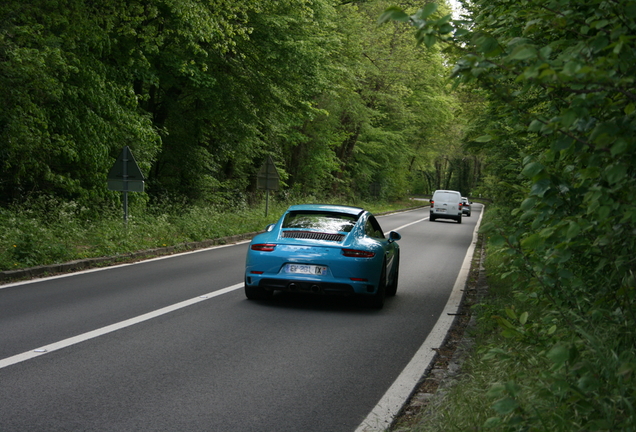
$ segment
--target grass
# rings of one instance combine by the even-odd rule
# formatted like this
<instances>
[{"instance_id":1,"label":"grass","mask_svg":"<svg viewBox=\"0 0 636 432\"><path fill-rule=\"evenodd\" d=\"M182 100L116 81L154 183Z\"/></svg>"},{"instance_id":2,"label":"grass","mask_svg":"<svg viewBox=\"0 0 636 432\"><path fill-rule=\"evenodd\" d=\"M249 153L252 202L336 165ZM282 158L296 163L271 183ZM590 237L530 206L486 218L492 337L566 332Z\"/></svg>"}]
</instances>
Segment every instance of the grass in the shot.
<instances>
[{"instance_id":1,"label":"grass","mask_svg":"<svg viewBox=\"0 0 636 432\"><path fill-rule=\"evenodd\" d=\"M221 208L216 206L168 208L130 208L128 224L123 224L123 218L119 209L108 211L98 216L87 217L88 211L71 202L62 202L49 198L44 198L23 206L10 209L0 209L0 226L4 227L0 234L0 271L14 270L41 265L61 263L79 259L121 255L154 248L179 246L187 243L261 231L266 225L275 221L289 205L294 203L270 200L267 217L264 205L256 207L242 206L231 208ZM375 213L379 213L421 205L418 201L403 200L398 202L344 203L364 207Z\"/></svg>"}]
</instances>

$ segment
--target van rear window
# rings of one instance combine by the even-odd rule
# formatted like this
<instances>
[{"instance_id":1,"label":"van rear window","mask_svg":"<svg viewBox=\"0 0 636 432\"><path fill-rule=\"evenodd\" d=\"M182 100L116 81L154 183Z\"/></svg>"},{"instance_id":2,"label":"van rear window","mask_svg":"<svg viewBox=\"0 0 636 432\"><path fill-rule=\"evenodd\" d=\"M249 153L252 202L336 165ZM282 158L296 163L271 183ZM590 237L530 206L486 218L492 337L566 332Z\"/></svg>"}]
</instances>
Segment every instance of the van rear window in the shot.
<instances>
[{"instance_id":1,"label":"van rear window","mask_svg":"<svg viewBox=\"0 0 636 432\"><path fill-rule=\"evenodd\" d=\"M438 192L435 196L435 201L446 202L459 202L460 198L458 195L445 192Z\"/></svg>"}]
</instances>

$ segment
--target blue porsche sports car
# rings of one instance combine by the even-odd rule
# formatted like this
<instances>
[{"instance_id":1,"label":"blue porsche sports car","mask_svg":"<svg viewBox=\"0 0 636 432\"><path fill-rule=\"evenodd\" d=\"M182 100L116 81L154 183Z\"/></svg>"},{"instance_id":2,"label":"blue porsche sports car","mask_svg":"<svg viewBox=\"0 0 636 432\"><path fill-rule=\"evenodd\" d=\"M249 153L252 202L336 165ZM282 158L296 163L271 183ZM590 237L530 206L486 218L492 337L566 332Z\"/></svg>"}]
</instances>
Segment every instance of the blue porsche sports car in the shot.
<instances>
[{"instance_id":1,"label":"blue porsche sports car","mask_svg":"<svg viewBox=\"0 0 636 432\"><path fill-rule=\"evenodd\" d=\"M398 281L400 252L396 241L402 237L396 232L391 232L387 239L373 214L361 208L336 205L313 205L295 205L288 208L277 223L269 225L264 232L254 237L247 252L245 278L245 293L248 299L267 299L277 290L318 294L355 295L364 296L373 307L382 308L386 296L396 295Z\"/></svg>"}]
</instances>

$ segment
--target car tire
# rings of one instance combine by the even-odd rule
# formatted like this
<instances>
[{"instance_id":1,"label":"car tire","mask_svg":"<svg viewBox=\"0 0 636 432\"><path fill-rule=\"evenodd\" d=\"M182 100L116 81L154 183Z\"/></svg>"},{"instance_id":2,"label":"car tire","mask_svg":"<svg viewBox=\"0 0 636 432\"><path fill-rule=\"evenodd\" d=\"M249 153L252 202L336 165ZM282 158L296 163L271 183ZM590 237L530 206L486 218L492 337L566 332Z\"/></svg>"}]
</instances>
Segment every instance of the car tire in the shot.
<instances>
[{"instance_id":1,"label":"car tire","mask_svg":"<svg viewBox=\"0 0 636 432\"><path fill-rule=\"evenodd\" d=\"M457 221L460 225L462 222L462 216L461 213L457 219Z\"/></svg>"},{"instance_id":2,"label":"car tire","mask_svg":"<svg viewBox=\"0 0 636 432\"><path fill-rule=\"evenodd\" d=\"M376 293L369 298L368 297L369 302L369 306L375 309L382 309L384 305L386 294L386 262L383 262L383 265L381 274L380 279Z\"/></svg>"},{"instance_id":3,"label":"car tire","mask_svg":"<svg viewBox=\"0 0 636 432\"><path fill-rule=\"evenodd\" d=\"M469 218L471 215L470 211L467 215Z\"/></svg>"},{"instance_id":4,"label":"car tire","mask_svg":"<svg viewBox=\"0 0 636 432\"><path fill-rule=\"evenodd\" d=\"M271 298L274 291L266 290L258 286L249 286L245 283L244 288L246 297L250 300L263 300Z\"/></svg>"},{"instance_id":5,"label":"car tire","mask_svg":"<svg viewBox=\"0 0 636 432\"><path fill-rule=\"evenodd\" d=\"M431 221L429 222L434 222L435 221L435 217L431 215L429 220Z\"/></svg>"},{"instance_id":6,"label":"car tire","mask_svg":"<svg viewBox=\"0 0 636 432\"><path fill-rule=\"evenodd\" d=\"M398 252L395 259L394 270L393 278L390 285L386 288L386 296L395 296L398 288L399 273L400 257Z\"/></svg>"}]
</instances>

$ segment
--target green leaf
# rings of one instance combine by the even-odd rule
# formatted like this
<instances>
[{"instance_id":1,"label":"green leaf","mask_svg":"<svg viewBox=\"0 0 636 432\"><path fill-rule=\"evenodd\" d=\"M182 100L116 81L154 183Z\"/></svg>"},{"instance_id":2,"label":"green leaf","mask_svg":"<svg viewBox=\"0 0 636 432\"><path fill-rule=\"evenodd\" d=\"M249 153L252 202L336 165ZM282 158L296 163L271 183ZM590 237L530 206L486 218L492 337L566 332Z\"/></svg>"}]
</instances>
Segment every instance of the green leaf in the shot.
<instances>
[{"instance_id":1,"label":"green leaf","mask_svg":"<svg viewBox=\"0 0 636 432\"><path fill-rule=\"evenodd\" d=\"M526 249L527 250L533 250L543 242L542 238L538 233L534 233L527 237L522 240L521 243L522 248Z\"/></svg>"},{"instance_id":2,"label":"green leaf","mask_svg":"<svg viewBox=\"0 0 636 432\"><path fill-rule=\"evenodd\" d=\"M572 221L569 225L566 235L566 239L570 240L574 238L579 234L581 230L580 226L576 222Z\"/></svg>"},{"instance_id":3,"label":"green leaf","mask_svg":"<svg viewBox=\"0 0 636 432\"><path fill-rule=\"evenodd\" d=\"M525 166L521 174L525 176L525 177L532 178L543 171L546 167L544 165L538 162L533 162Z\"/></svg>"},{"instance_id":4,"label":"green leaf","mask_svg":"<svg viewBox=\"0 0 636 432\"><path fill-rule=\"evenodd\" d=\"M555 151L559 151L564 150L570 147L574 141L572 138L567 136L563 135L553 142L551 146L551 149Z\"/></svg>"},{"instance_id":5,"label":"green leaf","mask_svg":"<svg viewBox=\"0 0 636 432\"><path fill-rule=\"evenodd\" d=\"M562 344L560 344L553 347L546 355L555 365L555 367L559 368L569 359L570 353L568 347Z\"/></svg>"},{"instance_id":6,"label":"green leaf","mask_svg":"<svg viewBox=\"0 0 636 432\"><path fill-rule=\"evenodd\" d=\"M508 58L512 60L526 60L538 57L537 56L537 51L535 47L528 45L523 45L514 49Z\"/></svg>"},{"instance_id":7,"label":"green leaf","mask_svg":"<svg viewBox=\"0 0 636 432\"><path fill-rule=\"evenodd\" d=\"M507 415L514 411L519 405L513 398L506 397L494 403L492 407L497 413L503 415Z\"/></svg>"},{"instance_id":8,"label":"green leaf","mask_svg":"<svg viewBox=\"0 0 636 432\"><path fill-rule=\"evenodd\" d=\"M525 325L527 322L529 316L528 312L524 312L520 315L519 320L519 321L521 325Z\"/></svg>"},{"instance_id":9,"label":"green leaf","mask_svg":"<svg viewBox=\"0 0 636 432\"><path fill-rule=\"evenodd\" d=\"M489 53L499 47L499 43L496 39L492 37L487 35L483 35L476 39L475 43L478 51L484 53Z\"/></svg>"},{"instance_id":10,"label":"green leaf","mask_svg":"<svg viewBox=\"0 0 636 432\"><path fill-rule=\"evenodd\" d=\"M530 195L535 195L541 197L551 188L551 183L549 179L543 179L533 184L530 193Z\"/></svg>"},{"instance_id":11,"label":"green leaf","mask_svg":"<svg viewBox=\"0 0 636 432\"><path fill-rule=\"evenodd\" d=\"M439 29L440 34L446 34L451 33L454 29L454 28L451 24L447 23L442 25L441 25Z\"/></svg>"},{"instance_id":12,"label":"green leaf","mask_svg":"<svg viewBox=\"0 0 636 432\"><path fill-rule=\"evenodd\" d=\"M616 140L611 149L611 154L612 156L616 156L624 153L629 149L630 145L630 143L626 140L622 138L620 138Z\"/></svg>"},{"instance_id":13,"label":"green leaf","mask_svg":"<svg viewBox=\"0 0 636 432\"><path fill-rule=\"evenodd\" d=\"M535 205L537 200L535 199L537 198L526 198L522 203L520 207L522 210L526 211L532 209Z\"/></svg>"},{"instance_id":14,"label":"green leaf","mask_svg":"<svg viewBox=\"0 0 636 432\"><path fill-rule=\"evenodd\" d=\"M420 11L419 16L423 19L425 19L435 12L439 6L435 3L429 3Z\"/></svg>"},{"instance_id":15,"label":"green leaf","mask_svg":"<svg viewBox=\"0 0 636 432\"><path fill-rule=\"evenodd\" d=\"M530 124L528 128L528 131L531 132L539 132L544 126L544 122L543 122L539 120L533 120Z\"/></svg>"},{"instance_id":16,"label":"green leaf","mask_svg":"<svg viewBox=\"0 0 636 432\"><path fill-rule=\"evenodd\" d=\"M503 422L501 418L499 417L489 417L484 423L483 428L487 430L492 429L494 429L501 426Z\"/></svg>"},{"instance_id":17,"label":"green leaf","mask_svg":"<svg viewBox=\"0 0 636 432\"><path fill-rule=\"evenodd\" d=\"M611 186L617 183L621 180L624 179L627 173L627 166L623 164L617 164L607 168L605 172L606 177Z\"/></svg>"},{"instance_id":18,"label":"green leaf","mask_svg":"<svg viewBox=\"0 0 636 432\"><path fill-rule=\"evenodd\" d=\"M427 48L431 48L436 42L436 37L433 35L428 34L424 36L423 41Z\"/></svg>"},{"instance_id":19,"label":"green leaf","mask_svg":"<svg viewBox=\"0 0 636 432\"><path fill-rule=\"evenodd\" d=\"M382 14L378 20L378 24L383 24L391 20L401 22L406 22L410 20L410 16L407 14L400 8L396 6L393 6L386 9L384 13Z\"/></svg>"},{"instance_id":20,"label":"green leaf","mask_svg":"<svg viewBox=\"0 0 636 432\"><path fill-rule=\"evenodd\" d=\"M473 140L476 142L482 142L482 143L491 141L494 138L490 135L483 135Z\"/></svg>"}]
</instances>

